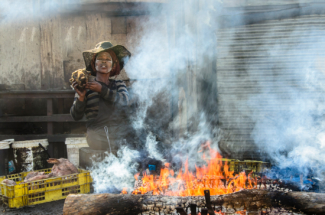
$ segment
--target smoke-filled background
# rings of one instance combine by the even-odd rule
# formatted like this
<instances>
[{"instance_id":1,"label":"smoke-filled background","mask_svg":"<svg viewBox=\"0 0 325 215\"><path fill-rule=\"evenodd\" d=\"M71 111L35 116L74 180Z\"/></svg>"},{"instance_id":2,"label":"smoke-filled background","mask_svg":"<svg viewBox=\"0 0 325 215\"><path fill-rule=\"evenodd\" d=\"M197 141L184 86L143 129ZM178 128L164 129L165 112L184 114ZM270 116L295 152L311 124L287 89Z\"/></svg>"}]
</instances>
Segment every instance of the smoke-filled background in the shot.
<instances>
[{"instance_id":1,"label":"smoke-filled background","mask_svg":"<svg viewBox=\"0 0 325 215\"><path fill-rule=\"evenodd\" d=\"M189 159L190 169L202 164L198 151L207 140L226 157L240 159L250 159L270 161L280 169L294 169L294 173L307 175L311 171L317 176L322 178L324 160L323 155L325 143L324 122L324 45L323 32L323 5L296 5L267 7L262 10L245 5L227 4L223 1L175 0L168 3L146 5L146 13L139 16L130 16L121 25L126 25L125 29L112 24L111 20L107 21L109 15L79 14L71 18L79 10L106 12L112 14L111 10L101 5L84 6L77 1L45 1L40 4L35 1L5 1L0 5L1 19L1 28L3 32L10 27L9 23L28 19L32 19L38 23L32 26L20 26L13 36L22 46L20 51L12 51L10 55L4 55L12 49L16 41L9 43L1 42L2 63L11 62L12 56L28 65L14 65L16 73L12 71L10 66L3 67L4 72L0 75L2 83L26 83L26 89L61 88L61 82L67 81L73 70L84 66L81 57L74 57L91 48L99 41L107 40L124 45L131 51L132 55L125 69L128 78L137 80L130 87L131 100L133 104L129 119L137 137L121 148L117 156L108 155L102 163L96 163L92 170L95 192L119 192L125 187L132 190L135 175L148 159L171 163L173 168L179 169L185 160ZM48 39L62 33L63 40L37 43L37 38ZM64 13L58 24L50 24L55 18L60 13ZM124 7L119 15L129 14L129 8ZM26 48L28 43L35 43L35 49L30 50ZM4 41L11 41L11 35L3 34ZM43 87L43 80L53 80ZM42 64L34 63L41 57ZM33 52L40 47L41 54ZM41 75L35 72L40 68ZM42 47L50 47L48 51ZM49 29L53 32L42 31ZM65 24L70 22L74 25Z\"/></svg>"},{"instance_id":2,"label":"smoke-filled background","mask_svg":"<svg viewBox=\"0 0 325 215\"><path fill-rule=\"evenodd\" d=\"M131 96L135 97L138 106L131 117L133 127L141 138L136 148L139 153L139 158L133 159L138 161L138 167L146 165L148 160L156 160L162 163L169 162L177 172L188 158L190 170L195 170L195 165L202 164L200 157L203 153L198 153L200 146L213 139L213 147L217 148L219 130L210 123L216 122L217 112L215 100L215 94L208 85L198 86L201 79L214 78L211 64L215 63L216 46L217 40L216 36L218 13L221 9L218 1L203 2L197 1L174 1L161 6L150 8L150 15L137 21L136 31L141 32L140 37L130 39L137 39L137 44L125 69L130 78L139 79L132 86ZM118 158L130 173L119 175L108 174L117 166L104 164L92 169L92 177L101 189L94 188L99 192L117 190L127 187L129 191L133 189L133 183L118 183L122 181L134 182L134 175L140 170L128 161L130 154L123 149L126 153L120 153ZM202 108L208 105L212 109L207 112ZM107 169L106 178L102 173L102 169ZM105 183L108 176L112 183ZM103 185L107 185L107 190L103 189ZM204 99L204 104L197 104Z\"/></svg>"},{"instance_id":3,"label":"smoke-filled background","mask_svg":"<svg viewBox=\"0 0 325 215\"><path fill-rule=\"evenodd\" d=\"M325 42L323 38L317 36L324 33L324 31L314 27L310 28L307 33L302 34L298 26L290 30L290 37L295 39L295 45L286 44L280 45L270 45L267 51L271 59L280 56L289 56L291 57L277 64L291 69L290 76L285 77L284 75L274 79L272 85L268 85L263 82L259 83L261 90L259 94L251 97L247 100L247 105L253 111L252 120L256 123L251 135L256 145L274 164L282 169L294 169L296 173L301 173L305 175L312 174L322 178L324 159L324 131L325 125L324 116L325 112L324 93L324 82L325 78L324 67L324 56L322 44ZM255 108L261 105L268 107L268 111ZM269 29L268 34L272 36L273 29ZM305 45L306 41L313 41L306 46Z\"/></svg>"},{"instance_id":4,"label":"smoke-filled background","mask_svg":"<svg viewBox=\"0 0 325 215\"><path fill-rule=\"evenodd\" d=\"M31 0L23 1L19 0L17 1L3 0L0 7L1 17L2 22L21 22L25 20L37 20L48 17L57 15L62 12L65 11L71 12L79 8L80 8L80 1L76 0L72 0L62 1L58 0L48 1L35 1Z\"/></svg>"},{"instance_id":5,"label":"smoke-filled background","mask_svg":"<svg viewBox=\"0 0 325 215\"><path fill-rule=\"evenodd\" d=\"M218 35L218 72L219 106L219 119L228 139L222 142L219 146L227 155L235 154L240 158L265 160L270 162L276 167L267 175L271 177L287 179L291 176L296 177L300 175L317 177L324 183L323 166L324 160L323 156L324 150L323 142L324 134L324 101L323 97L324 91L324 39L321 35L325 32L320 26L323 26L323 16L316 14L311 15L306 12L312 10L316 11L315 7L319 7L318 14L325 10L322 5L306 5L306 8L294 10L288 7L283 7L281 12L275 9L266 14L257 12L245 16L252 24L225 29L221 30ZM264 21L255 23L261 16L265 16Z\"/></svg>"}]
</instances>

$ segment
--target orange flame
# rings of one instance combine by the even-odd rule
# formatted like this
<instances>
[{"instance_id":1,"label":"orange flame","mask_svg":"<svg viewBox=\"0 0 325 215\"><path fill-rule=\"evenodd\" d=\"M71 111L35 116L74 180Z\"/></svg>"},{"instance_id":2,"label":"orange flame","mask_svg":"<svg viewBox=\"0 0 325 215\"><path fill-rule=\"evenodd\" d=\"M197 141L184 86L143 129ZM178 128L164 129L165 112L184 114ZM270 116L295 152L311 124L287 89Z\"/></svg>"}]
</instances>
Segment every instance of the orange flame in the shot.
<instances>
[{"instance_id":1,"label":"orange flame","mask_svg":"<svg viewBox=\"0 0 325 215\"><path fill-rule=\"evenodd\" d=\"M127 193L127 188L123 188L122 192L120 193L123 194L127 194L128 192Z\"/></svg>"},{"instance_id":2,"label":"orange flame","mask_svg":"<svg viewBox=\"0 0 325 215\"><path fill-rule=\"evenodd\" d=\"M243 189L252 189L256 184L257 180L252 178L244 172L234 175L234 172L229 170L229 167L227 161L223 163L221 155L210 147L210 143L208 142L202 147L201 151L205 152L208 148L209 159L204 152L202 158L207 162L207 166L197 167L195 173L188 171L188 161L185 162L184 167L184 173L181 169L176 177L174 177L174 171L169 168L169 164L165 165L165 168L162 168L160 172L160 176L144 175L142 179L142 186L131 192L134 194L144 194L150 192L154 195L183 196L204 196L204 190L210 190L210 195L219 195L226 194L242 190ZM137 179L139 175L138 173L135 177Z\"/></svg>"}]
</instances>

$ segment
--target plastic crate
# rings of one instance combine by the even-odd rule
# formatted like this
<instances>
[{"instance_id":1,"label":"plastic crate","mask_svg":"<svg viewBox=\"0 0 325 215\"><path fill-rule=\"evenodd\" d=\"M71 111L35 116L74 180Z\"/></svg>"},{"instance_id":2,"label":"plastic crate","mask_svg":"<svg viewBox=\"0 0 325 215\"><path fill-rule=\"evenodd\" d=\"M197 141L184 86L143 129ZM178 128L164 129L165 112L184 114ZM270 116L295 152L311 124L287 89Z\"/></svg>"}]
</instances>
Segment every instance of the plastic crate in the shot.
<instances>
[{"instance_id":1,"label":"plastic crate","mask_svg":"<svg viewBox=\"0 0 325 215\"><path fill-rule=\"evenodd\" d=\"M27 176L28 172L19 173L0 177L0 197L6 205L10 208L19 208L24 206L33 205L49 202L57 200L64 199L71 193L90 193L90 185L92 181L89 171L81 169L79 169L79 173L64 176L60 177L50 178L43 180L34 181L26 183L23 183L23 179ZM8 179L16 181L17 185L13 186L9 186L1 182L5 179ZM36 171L50 173L52 169L45 169L41 170Z\"/></svg>"},{"instance_id":2,"label":"plastic crate","mask_svg":"<svg viewBox=\"0 0 325 215\"><path fill-rule=\"evenodd\" d=\"M270 168L270 163L265 162L261 161L251 160L245 160L243 161L236 161L235 164L235 172L242 172L240 171L252 172L252 174L253 176L258 175L265 172L266 170Z\"/></svg>"},{"instance_id":3,"label":"plastic crate","mask_svg":"<svg viewBox=\"0 0 325 215\"><path fill-rule=\"evenodd\" d=\"M221 159L223 163L223 164L227 164L229 169L227 170L232 171L236 172L234 171L236 170L235 167L236 169L235 164L236 160L235 159L231 159L223 158Z\"/></svg>"},{"instance_id":4,"label":"plastic crate","mask_svg":"<svg viewBox=\"0 0 325 215\"><path fill-rule=\"evenodd\" d=\"M231 159L223 158L221 159L224 164L227 163L229 170L229 171L233 171L236 175L237 174L243 171L244 171L248 173L252 172L252 176L258 175L265 172L266 170L270 168L270 163L265 162L261 161L251 160L246 160L242 161L235 159Z\"/></svg>"}]
</instances>

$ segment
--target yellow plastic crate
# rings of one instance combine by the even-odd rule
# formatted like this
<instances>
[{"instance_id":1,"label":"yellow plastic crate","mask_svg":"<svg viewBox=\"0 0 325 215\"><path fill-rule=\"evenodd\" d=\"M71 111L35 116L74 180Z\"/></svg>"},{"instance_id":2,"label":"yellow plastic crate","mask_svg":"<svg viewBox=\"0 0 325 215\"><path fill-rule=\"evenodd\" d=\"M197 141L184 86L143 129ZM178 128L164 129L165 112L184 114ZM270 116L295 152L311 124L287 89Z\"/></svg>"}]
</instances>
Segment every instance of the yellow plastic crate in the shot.
<instances>
[{"instance_id":1,"label":"yellow plastic crate","mask_svg":"<svg viewBox=\"0 0 325 215\"><path fill-rule=\"evenodd\" d=\"M270 163L265 162L261 161L251 160L246 160L242 161L235 159L231 159L223 158L221 159L223 163L227 163L228 166L230 171L235 171L233 172L238 173L244 171L248 172L252 172L253 177L254 176L257 174L265 172L266 170L270 168Z\"/></svg>"},{"instance_id":2,"label":"yellow plastic crate","mask_svg":"<svg viewBox=\"0 0 325 215\"><path fill-rule=\"evenodd\" d=\"M33 205L49 202L57 200L64 199L71 193L90 193L90 185L92 181L89 171L81 169L79 169L79 173L53 178L42 180L35 181L27 183L23 183L23 179L27 176L28 172L24 172L22 173L5 176L0 177L0 197L3 201L10 208L19 208L24 206ZM17 185L13 186L9 186L1 182L5 179L8 179L16 181ZM36 171L50 173L52 169L45 169L41 170Z\"/></svg>"},{"instance_id":3,"label":"yellow plastic crate","mask_svg":"<svg viewBox=\"0 0 325 215\"><path fill-rule=\"evenodd\" d=\"M229 171L234 171L235 173L236 169L235 162L237 160L233 159L221 158L223 159L221 159L224 164L227 163L228 167L229 167Z\"/></svg>"},{"instance_id":4,"label":"yellow plastic crate","mask_svg":"<svg viewBox=\"0 0 325 215\"><path fill-rule=\"evenodd\" d=\"M251 175L255 176L256 174L263 173L269 169L270 167L270 163L264 162L263 161L249 160L239 161L239 160L235 162L235 167L236 171L234 172L239 172L243 171L250 172L254 173Z\"/></svg>"}]
</instances>

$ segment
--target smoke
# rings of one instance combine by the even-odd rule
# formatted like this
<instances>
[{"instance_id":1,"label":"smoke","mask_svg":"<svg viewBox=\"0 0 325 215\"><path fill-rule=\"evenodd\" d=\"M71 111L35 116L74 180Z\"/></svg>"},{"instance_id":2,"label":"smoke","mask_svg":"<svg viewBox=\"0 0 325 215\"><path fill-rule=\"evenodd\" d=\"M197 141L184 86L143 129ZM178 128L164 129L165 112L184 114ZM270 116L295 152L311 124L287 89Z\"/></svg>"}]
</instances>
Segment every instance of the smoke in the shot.
<instances>
[{"instance_id":1,"label":"smoke","mask_svg":"<svg viewBox=\"0 0 325 215\"><path fill-rule=\"evenodd\" d=\"M163 160L163 158L162 154L158 151L157 146L157 144L156 137L150 132L147 137L146 140L146 148L148 151L149 157L159 160Z\"/></svg>"},{"instance_id":2,"label":"smoke","mask_svg":"<svg viewBox=\"0 0 325 215\"><path fill-rule=\"evenodd\" d=\"M91 169L91 176L93 180L93 184L95 193L106 193L104 192L113 193L120 192L124 188L132 190L134 182L134 175L137 173L138 163L134 162L140 156L138 151L129 149L128 147L123 147L118 150L117 156L107 153L104 160L99 162L93 161L93 165Z\"/></svg>"},{"instance_id":3,"label":"smoke","mask_svg":"<svg viewBox=\"0 0 325 215\"><path fill-rule=\"evenodd\" d=\"M190 169L195 169L195 165L202 162L198 153L200 146L208 140L213 140L213 147L217 148L218 131L211 126L208 118L203 111L198 114L197 110L201 108L198 102L197 93L202 93L200 88L195 83L199 80L210 76L209 66L215 63L216 34L215 33L219 2L211 1L204 3L198 0L188 1L177 0L160 6L151 8L150 16L137 17L132 20L135 24L128 38L132 55L125 68L129 77L139 80L132 84L132 94L138 105L132 117L132 124L138 136L142 136L142 146L137 148L139 157L130 157L132 153L124 149L119 151L120 155L128 161L135 160L141 163L144 159L151 158L163 163L166 161L172 163L172 168L179 169L188 159ZM96 192L101 192L121 190L125 187L131 188L134 182L135 166L128 166L133 162L125 164L124 159L114 158L114 162L109 162L107 157L104 163L98 165L99 168L95 168L92 175L95 179ZM181 110L186 111L184 114L185 118L190 119L182 132L179 131L180 123L177 112ZM176 106L180 91L185 91L187 101L182 104L187 106ZM124 173L125 180L119 181ZM187 73L190 68L191 72Z\"/></svg>"},{"instance_id":4,"label":"smoke","mask_svg":"<svg viewBox=\"0 0 325 215\"><path fill-rule=\"evenodd\" d=\"M75 0L67 0L63 1L59 0L45 0L41 1L25 0L27 1L21 0L12 1L8 0L2 0L0 6L0 20L4 21L17 22L23 21L27 19L28 20L37 20L41 18L44 18L64 12L72 11L78 8L79 1Z\"/></svg>"},{"instance_id":5,"label":"smoke","mask_svg":"<svg viewBox=\"0 0 325 215\"><path fill-rule=\"evenodd\" d=\"M325 151L324 145L325 137L325 123L324 119L325 109L325 102L324 98L325 88L323 82L325 80L324 63L319 64L324 58L317 50L320 45L325 42L323 39L315 40L306 46L305 42L319 33L318 29L310 28L307 34L301 36L301 31L297 28L291 32L289 38L293 38L297 45L293 46L288 43L283 43L287 38L280 39L277 44L268 47L266 52L270 54L270 59L276 60L277 56L290 56L290 58L278 64L277 66L287 68L291 68L289 77L281 74L277 75L273 75L273 80L271 85L260 82L256 87L261 89L260 93L252 96L246 101L248 106L252 111L252 120L256 123L251 135L257 147L261 150L262 154L267 156L272 162L275 165L281 169L295 169L296 174L302 174L305 176L312 173L314 176L323 177L324 168L323 165L325 161L324 155ZM267 33L272 37L272 28ZM284 73L289 70L279 70ZM263 106L264 110L259 107Z\"/></svg>"},{"instance_id":6,"label":"smoke","mask_svg":"<svg viewBox=\"0 0 325 215\"><path fill-rule=\"evenodd\" d=\"M193 83L197 76L208 62L198 58L199 56L212 58L215 53L209 51L216 43L216 37L213 32L216 27L210 27L216 23L211 23L216 17L215 3L206 3L199 8L199 1L185 1L177 0L164 5L159 8L152 8L151 16L139 19L136 23L136 27L135 31L140 32L140 37L136 42L135 50L132 51L132 56L126 67L129 77L139 79L150 80L146 82L142 81L135 82L132 87L133 91L137 95L138 101L141 104L134 120L134 127L138 129L145 126L145 120L148 115L148 111L153 104L154 99L164 99L164 95L168 97L166 100L178 97L179 91L181 87L186 88ZM155 112L163 111L166 119L174 112L170 106L163 110L158 108ZM193 71L193 76L188 77L187 70L190 66ZM156 120L158 124L165 118L161 116ZM204 38L204 42L197 40ZM128 43L133 43L132 38ZM194 13L189 15L188 13Z\"/></svg>"},{"instance_id":7,"label":"smoke","mask_svg":"<svg viewBox=\"0 0 325 215\"><path fill-rule=\"evenodd\" d=\"M172 164L176 171L180 170L181 165L188 161L189 170L195 171L195 166L205 165L205 161L202 158L202 153L199 153L204 145L210 144L211 148L219 152L218 143L223 136L222 132L219 128L214 128L209 124L205 114L201 113L199 117L199 122L198 126L196 130L191 132L187 132L185 137L179 139L173 143L172 147L169 152L172 157L170 160Z\"/></svg>"}]
</instances>

